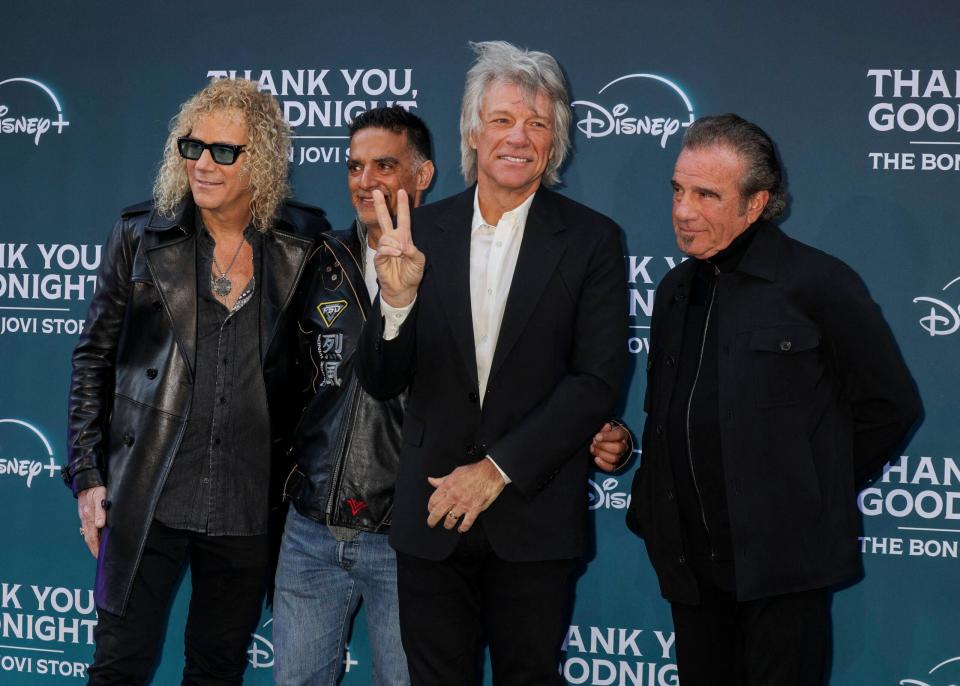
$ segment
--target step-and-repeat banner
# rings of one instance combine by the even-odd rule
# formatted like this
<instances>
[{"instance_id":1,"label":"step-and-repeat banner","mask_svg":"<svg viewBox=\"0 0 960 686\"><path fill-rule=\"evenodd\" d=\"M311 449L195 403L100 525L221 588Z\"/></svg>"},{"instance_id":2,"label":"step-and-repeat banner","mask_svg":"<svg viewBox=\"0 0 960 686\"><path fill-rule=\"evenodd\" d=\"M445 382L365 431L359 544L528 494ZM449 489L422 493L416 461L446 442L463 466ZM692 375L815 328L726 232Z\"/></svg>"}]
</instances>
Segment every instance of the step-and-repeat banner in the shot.
<instances>
[{"instance_id":1,"label":"step-and-repeat banner","mask_svg":"<svg viewBox=\"0 0 960 686\"><path fill-rule=\"evenodd\" d=\"M862 275L892 326L924 400L925 419L899 458L859 496L865 578L833 594L833 686L953 684L959 680L960 428L957 399L960 326L960 62L957 49L960 8L952 2L674 2L441 2L340 4L309 2L13 2L0 9L0 535L0 684L79 684L92 657L94 562L77 534L76 505L57 474L65 459L65 416L71 352L93 292L104 239L121 208L148 197L169 121L181 103L213 77L249 77L278 98L295 132L291 168L297 197L325 208L337 228L352 221L346 186L347 124L359 111L396 102L423 116L434 134L438 178L427 199L439 199L464 188L458 172L458 108L471 40L502 39L555 54L567 74L572 91L574 155L564 174L564 193L613 217L625 230L631 325L627 346L639 371L644 368L655 285L681 257L672 237L670 176L684 130L696 116L734 111L764 127L779 144L794 201L783 225L787 233L844 259ZM568 684L667 686L678 684L671 620L640 541L623 524L634 465L623 474L591 476L588 503L596 533L588 569L580 580L562 670ZM189 579L176 598L155 683L178 682ZM250 645L248 683L270 684L273 658L271 615L266 611ZM371 662L362 611L350 639L344 684L369 684ZM621 414L638 433L643 426L644 375L634 370Z\"/></svg>"}]
</instances>

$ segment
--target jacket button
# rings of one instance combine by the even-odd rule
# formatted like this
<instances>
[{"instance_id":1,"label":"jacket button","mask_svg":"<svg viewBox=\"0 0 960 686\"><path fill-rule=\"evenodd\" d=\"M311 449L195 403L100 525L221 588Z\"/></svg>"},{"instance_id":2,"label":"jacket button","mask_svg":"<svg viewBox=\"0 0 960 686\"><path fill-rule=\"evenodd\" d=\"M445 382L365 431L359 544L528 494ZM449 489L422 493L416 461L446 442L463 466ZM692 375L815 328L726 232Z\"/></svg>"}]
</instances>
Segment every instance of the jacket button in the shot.
<instances>
[{"instance_id":1,"label":"jacket button","mask_svg":"<svg viewBox=\"0 0 960 686\"><path fill-rule=\"evenodd\" d=\"M681 565L686 564L686 558L684 554L680 554L678 558L678 560Z\"/></svg>"},{"instance_id":2,"label":"jacket button","mask_svg":"<svg viewBox=\"0 0 960 686\"><path fill-rule=\"evenodd\" d=\"M655 433L659 436L663 434L663 428L661 424L657 424L655 428Z\"/></svg>"},{"instance_id":3,"label":"jacket button","mask_svg":"<svg viewBox=\"0 0 960 686\"><path fill-rule=\"evenodd\" d=\"M671 368L675 366L676 362L675 358L673 356L669 356L667 359L666 363L668 367L672 367Z\"/></svg>"},{"instance_id":4,"label":"jacket button","mask_svg":"<svg viewBox=\"0 0 960 686\"><path fill-rule=\"evenodd\" d=\"M792 342L788 340L780 341L780 350L784 352L790 351L792 347Z\"/></svg>"},{"instance_id":5,"label":"jacket button","mask_svg":"<svg viewBox=\"0 0 960 686\"><path fill-rule=\"evenodd\" d=\"M130 433L126 433L123 437L123 444L128 447L132 446L134 443L134 436Z\"/></svg>"},{"instance_id":6,"label":"jacket button","mask_svg":"<svg viewBox=\"0 0 960 686\"><path fill-rule=\"evenodd\" d=\"M468 395L468 398L471 403L477 403L479 399L479 394L475 391L470 391Z\"/></svg>"},{"instance_id":7,"label":"jacket button","mask_svg":"<svg viewBox=\"0 0 960 686\"><path fill-rule=\"evenodd\" d=\"M668 501L673 501L674 499L674 494L672 490L668 490L666 493L666 497Z\"/></svg>"},{"instance_id":8,"label":"jacket button","mask_svg":"<svg viewBox=\"0 0 960 686\"><path fill-rule=\"evenodd\" d=\"M162 309L162 303L158 300L156 300L152 302L152 306L154 310L158 310L158 311Z\"/></svg>"},{"instance_id":9,"label":"jacket button","mask_svg":"<svg viewBox=\"0 0 960 686\"><path fill-rule=\"evenodd\" d=\"M145 373L148 378L152 380L156 378L158 374L158 373L157 369L153 368L148 368Z\"/></svg>"}]
</instances>

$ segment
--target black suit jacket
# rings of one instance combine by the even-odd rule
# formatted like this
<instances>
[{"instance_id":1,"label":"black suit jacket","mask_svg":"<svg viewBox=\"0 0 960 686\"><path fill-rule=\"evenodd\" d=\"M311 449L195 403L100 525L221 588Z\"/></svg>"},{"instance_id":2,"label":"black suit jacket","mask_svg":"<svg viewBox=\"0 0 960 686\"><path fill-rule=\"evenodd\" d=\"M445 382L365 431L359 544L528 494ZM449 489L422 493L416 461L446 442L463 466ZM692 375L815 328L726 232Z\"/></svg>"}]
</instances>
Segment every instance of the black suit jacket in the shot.
<instances>
[{"instance_id":1,"label":"black suit jacket","mask_svg":"<svg viewBox=\"0 0 960 686\"><path fill-rule=\"evenodd\" d=\"M718 377L722 462L733 543L737 595L740 601L823 587L851 580L860 572L856 487L893 455L919 414L919 401L912 380L879 309L856 273L841 261L784 235L775 225L763 221L735 271L718 276L718 349ZM665 598L679 602L697 602L699 592L684 551L669 448L667 415L678 376L683 328L697 261L689 259L669 272L657 289L652 324L645 408L648 414L643 437L642 462L634 480L628 524L643 537Z\"/></svg>"},{"instance_id":2,"label":"black suit jacket","mask_svg":"<svg viewBox=\"0 0 960 686\"><path fill-rule=\"evenodd\" d=\"M520 561L574 558L583 552L587 503L586 487L589 439L615 406L626 362L626 283L619 228L608 218L546 189L538 190L531 205L482 406L479 401L469 282L470 233L474 193L473 189L413 212L413 240L426 256L426 266L415 307L394 341L382 341L382 316L371 317L364 329L357 369L362 384L376 397L391 397L409 385L391 541L396 550L428 559L443 559L455 549L459 533L427 526L428 476L444 476L457 467L491 456L513 481L479 518L495 553L505 560Z\"/></svg>"}]
</instances>

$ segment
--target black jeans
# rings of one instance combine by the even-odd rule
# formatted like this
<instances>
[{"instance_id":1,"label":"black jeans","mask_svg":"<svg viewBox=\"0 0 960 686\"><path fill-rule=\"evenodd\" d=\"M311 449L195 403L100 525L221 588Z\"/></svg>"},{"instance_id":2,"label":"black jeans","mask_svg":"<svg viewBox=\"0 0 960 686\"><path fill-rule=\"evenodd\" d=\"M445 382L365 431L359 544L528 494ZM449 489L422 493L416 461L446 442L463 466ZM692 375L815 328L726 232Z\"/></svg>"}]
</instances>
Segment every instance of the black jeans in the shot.
<instances>
[{"instance_id":1,"label":"black jeans","mask_svg":"<svg viewBox=\"0 0 960 686\"><path fill-rule=\"evenodd\" d=\"M413 686L474 686L480 683L483 641L489 644L494 685L499 686L558 686L564 683L558 671L562 643L568 627L576 573L580 564L578 559L523 562L510 562L497 557L488 544L479 521L461 540L452 556L442 561L431 561L397 552L401 636Z\"/></svg>"},{"instance_id":2,"label":"black jeans","mask_svg":"<svg viewBox=\"0 0 960 686\"><path fill-rule=\"evenodd\" d=\"M678 675L683 686L822 686L825 682L830 644L831 629L829 611L829 594L825 588L742 602L738 602L734 594L701 583L702 602L698 605L671 604L675 629Z\"/></svg>"},{"instance_id":3,"label":"black jeans","mask_svg":"<svg viewBox=\"0 0 960 686\"><path fill-rule=\"evenodd\" d=\"M270 557L267 536L211 536L167 527L155 521L150 528L125 615L118 616L98 608L98 624L94 631L96 646L94 661L89 670L91 686L146 684L155 669L169 611L172 593L188 561L191 569L192 591L184 642L186 658L182 684L194 686L241 684L246 666L246 649L261 613Z\"/></svg>"}]
</instances>

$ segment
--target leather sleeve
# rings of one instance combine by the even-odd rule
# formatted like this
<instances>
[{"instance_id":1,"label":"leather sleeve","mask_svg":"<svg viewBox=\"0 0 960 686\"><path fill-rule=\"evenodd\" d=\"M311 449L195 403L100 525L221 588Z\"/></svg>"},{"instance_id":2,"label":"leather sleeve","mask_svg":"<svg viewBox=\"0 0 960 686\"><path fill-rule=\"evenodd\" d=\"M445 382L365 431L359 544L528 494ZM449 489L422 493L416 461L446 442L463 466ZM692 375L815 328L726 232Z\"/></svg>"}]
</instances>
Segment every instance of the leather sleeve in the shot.
<instances>
[{"instance_id":1,"label":"leather sleeve","mask_svg":"<svg viewBox=\"0 0 960 686\"><path fill-rule=\"evenodd\" d=\"M126 232L126 220L121 219L116 224L108 240L98 273L98 287L91 300L83 330L73 353L68 418L68 464L62 471L64 480L75 495L86 489L105 484L105 439L111 410L115 376L114 367L117 347L131 290L132 255Z\"/></svg>"}]
</instances>

